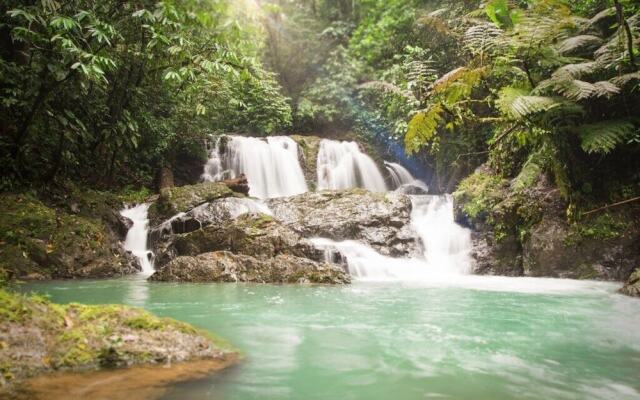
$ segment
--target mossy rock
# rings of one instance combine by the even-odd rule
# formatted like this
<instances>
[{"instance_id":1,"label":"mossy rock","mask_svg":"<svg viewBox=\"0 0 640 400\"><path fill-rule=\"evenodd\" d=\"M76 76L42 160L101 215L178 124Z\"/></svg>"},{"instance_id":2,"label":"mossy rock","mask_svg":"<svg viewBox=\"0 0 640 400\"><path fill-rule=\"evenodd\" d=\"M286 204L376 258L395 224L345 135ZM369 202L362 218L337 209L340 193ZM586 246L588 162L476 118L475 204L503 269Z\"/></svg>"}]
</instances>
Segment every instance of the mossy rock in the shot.
<instances>
[{"instance_id":1,"label":"mossy rock","mask_svg":"<svg viewBox=\"0 0 640 400\"><path fill-rule=\"evenodd\" d=\"M179 213L188 211L199 205L216 200L221 198L233 196L241 196L230 189L224 183L216 182L205 182L195 185L191 185L166 189L162 191L158 199L149 209L149 218L154 225Z\"/></svg>"},{"instance_id":2,"label":"mossy rock","mask_svg":"<svg viewBox=\"0 0 640 400\"><path fill-rule=\"evenodd\" d=\"M0 332L0 368L5 380L0 379L0 389L13 381L57 370L93 370L103 367L128 366L137 364L154 363L170 360L177 362L190 360L223 358L235 351L225 343L190 325L168 318L161 318L141 309L119 305L83 305L74 303L66 305L55 304L40 296L28 296L0 290L0 324L3 328Z\"/></svg>"},{"instance_id":3,"label":"mossy rock","mask_svg":"<svg viewBox=\"0 0 640 400\"><path fill-rule=\"evenodd\" d=\"M50 207L31 194L1 194L0 199L0 268L14 278L60 278L83 277L101 277L118 275L135 271L128 263L118 243L118 239L104 220L99 216L92 217L70 213L63 209Z\"/></svg>"}]
</instances>

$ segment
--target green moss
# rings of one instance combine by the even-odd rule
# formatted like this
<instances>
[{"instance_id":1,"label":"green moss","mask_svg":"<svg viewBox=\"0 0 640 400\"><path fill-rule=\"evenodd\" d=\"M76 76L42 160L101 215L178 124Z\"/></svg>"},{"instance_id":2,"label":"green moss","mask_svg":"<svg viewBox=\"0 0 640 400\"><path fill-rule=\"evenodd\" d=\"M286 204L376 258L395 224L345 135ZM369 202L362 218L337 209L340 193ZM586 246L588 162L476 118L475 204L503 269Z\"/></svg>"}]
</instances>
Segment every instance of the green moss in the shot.
<instances>
[{"instance_id":1,"label":"green moss","mask_svg":"<svg viewBox=\"0 0 640 400\"><path fill-rule=\"evenodd\" d=\"M157 318L147 314L148 315L140 315L126 320L124 323L127 326L134 329L148 330L158 330L162 329L164 325L162 321Z\"/></svg>"},{"instance_id":2,"label":"green moss","mask_svg":"<svg viewBox=\"0 0 640 400\"><path fill-rule=\"evenodd\" d=\"M505 182L502 178L485 172L477 172L464 179L460 184L457 191L453 193L456 202L463 205L463 210L466 215L473 219L479 218L484 219L489 217L493 208L500 202L503 196L503 189Z\"/></svg>"},{"instance_id":3,"label":"green moss","mask_svg":"<svg viewBox=\"0 0 640 400\"><path fill-rule=\"evenodd\" d=\"M165 219L181 212L185 212L197 206L221 198L239 194L235 193L224 184L219 182L206 182L201 184L170 188L163 190L157 202L152 205L149 210L150 219Z\"/></svg>"},{"instance_id":4,"label":"green moss","mask_svg":"<svg viewBox=\"0 0 640 400\"><path fill-rule=\"evenodd\" d=\"M575 245L586 239L605 240L615 239L621 237L630 226L631 222L622 214L615 214L606 212L584 220L575 222L571 226L570 232L564 242L568 245Z\"/></svg>"}]
</instances>

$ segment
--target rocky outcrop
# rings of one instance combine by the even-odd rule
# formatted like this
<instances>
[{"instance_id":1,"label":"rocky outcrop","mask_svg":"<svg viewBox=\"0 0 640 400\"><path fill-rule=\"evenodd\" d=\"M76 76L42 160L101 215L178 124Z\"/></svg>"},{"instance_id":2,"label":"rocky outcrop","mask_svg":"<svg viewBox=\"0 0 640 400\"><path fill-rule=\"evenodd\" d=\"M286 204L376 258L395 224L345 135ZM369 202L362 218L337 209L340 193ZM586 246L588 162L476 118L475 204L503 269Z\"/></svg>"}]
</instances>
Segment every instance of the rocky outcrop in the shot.
<instances>
[{"instance_id":1,"label":"rocky outcrop","mask_svg":"<svg viewBox=\"0 0 640 400\"><path fill-rule=\"evenodd\" d=\"M263 259L270 259L282 254L305 258L316 261L322 261L323 253L315 248L311 243L294 231L268 215L247 213L232 219L227 220L223 223L210 225L188 233L174 236L158 246L156 263L156 267L161 267L180 256L195 256L205 253L220 251L227 251L237 254L242 254Z\"/></svg>"},{"instance_id":2,"label":"rocky outcrop","mask_svg":"<svg viewBox=\"0 0 640 400\"><path fill-rule=\"evenodd\" d=\"M311 192L287 198L271 199L268 204L276 218L293 231L305 237L323 237L335 240L361 240L385 255L396 256L408 256L416 254L420 251L420 246L410 227L411 200L407 196L396 193L374 193L361 189L338 191Z\"/></svg>"},{"instance_id":3,"label":"rocky outcrop","mask_svg":"<svg viewBox=\"0 0 640 400\"><path fill-rule=\"evenodd\" d=\"M0 397L26 378L57 371L83 371L143 364L165 364L204 359L221 360L238 357L232 349L213 342L207 333L198 330L187 324L167 318L159 318L141 309L118 305L100 306L91 306L76 304L60 305L50 303L42 297L29 297L0 290Z\"/></svg>"},{"instance_id":4,"label":"rocky outcrop","mask_svg":"<svg viewBox=\"0 0 640 400\"><path fill-rule=\"evenodd\" d=\"M463 182L454 196L457 221L473 229L474 251L473 255L476 262L476 273L501 275L613 280L625 280L640 263L640 212L632 207L610 211L585 217L572 223L567 222L567 205L562 199L559 192L544 175L538 172L523 183L521 176L511 181L500 179L487 168L482 168Z\"/></svg>"},{"instance_id":5,"label":"rocky outcrop","mask_svg":"<svg viewBox=\"0 0 640 400\"><path fill-rule=\"evenodd\" d=\"M97 209L95 215L86 211L85 203L73 202L69 210L47 205L33 196L24 194L5 194L0 197L0 208L2 215L0 222L0 273L11 279L94 278L113 277L138 272L140 267L136 259L123 250L120 241L125 233L123 227L128 221L119 218L113 210L105 208L103 212Z\"/></svg>"},{"instance_id":6,"label":"rocky outcrop","mask_svg":"<svg viewBox=\"0 0 640 400\"><path fill-rule=\"evenodd\" d=\"M171 188L162 191L158 199L149 209L149 218L152 224L155 225L177 214L185 212L205 203L221 198L233 196L234 192L224 183L216 182L205 182L200 184Z\"/></svg>"},{"instance_id":7,"label":"rocky outcrop","mask_svg":"<svg viewBox=\"0 0 640 400\"><path fill-rule=\"evenodd\" d=\"M201 254L195 257L185 256L178 257L156 272L150 279L156 281L201 282L232 282L283 283L305 283L344 284L350 282L349 275L341 268L337 266L313 261L309 259L285 254L279 254L274 257L261 259L243 254L236 254L226 251L213 252Z\"/></svg>"},{"instance_id":8,"label":"rocky outcrop","mask_svg":"<svg viewBox=\"0 0 640 400\"><path fill-rule=\"evenodd\" d=\"M631 275L623 287L620 291L623 294L635 297L640 297L640 268L638 268Z\"/></svg>"}]
</instances>

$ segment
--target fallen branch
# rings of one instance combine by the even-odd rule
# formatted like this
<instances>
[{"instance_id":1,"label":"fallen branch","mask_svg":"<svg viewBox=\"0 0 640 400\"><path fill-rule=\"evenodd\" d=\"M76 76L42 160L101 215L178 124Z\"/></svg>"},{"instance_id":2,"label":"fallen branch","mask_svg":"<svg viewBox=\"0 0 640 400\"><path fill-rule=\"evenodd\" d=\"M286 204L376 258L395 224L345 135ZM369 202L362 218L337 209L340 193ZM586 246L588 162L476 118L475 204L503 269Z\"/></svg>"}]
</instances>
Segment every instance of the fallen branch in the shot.
<instances>
[{"instance_id":1,"label":"fallen branch","mask_svg":"<svg viewBox=\"0 0 640 400\"><path fill-rule=\"evenodd\" d=\"M635 197L637 198L634 198L608 205L592 210L582 214L582 216L587 215L601 211L614 207L621 205L627 204L635 201L639 201L640 197Z\"/></svg>"},{"instance_id":2,"label":"fallen branch","mask_svg":"<svg viewBox=\"0 0 640 400\"><path fill-rule=\"evenodd\" d=\"M494 147L501 141L515 130L519 125L520 124L515 124L510 128L499 136L490 146L490 148L493 148Z\"/></svg>"}]
</instances>

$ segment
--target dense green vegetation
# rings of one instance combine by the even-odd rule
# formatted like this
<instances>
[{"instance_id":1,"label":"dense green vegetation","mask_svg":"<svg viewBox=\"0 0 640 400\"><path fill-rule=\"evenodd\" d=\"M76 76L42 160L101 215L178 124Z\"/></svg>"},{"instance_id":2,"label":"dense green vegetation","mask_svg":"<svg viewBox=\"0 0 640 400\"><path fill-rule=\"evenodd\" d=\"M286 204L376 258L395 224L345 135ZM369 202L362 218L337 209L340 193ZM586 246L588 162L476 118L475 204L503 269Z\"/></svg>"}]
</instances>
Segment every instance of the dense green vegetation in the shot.
<instances>
[{"instance_id":1,"label":"dense green vegetation","mask_svg":"<svg viewBox=\"0 0 640 400\"><path fill-rule=\"evenodd\" d=\"M486 161L498 179L519 179L524 186L532 184L541 172L550 176L572 209L632 198L640 193L639 67L640 6L632 0L520 0L460 1L438 0L276 0L268 2L218 0L177 2L16 1L4 2L0 10L2 117L0 156L5 167L1 185L6 190L73 179L95 187L149 186L159 167L179 164L182 156L202 157L202 138L221 132L248 132L253 134L310 133L333 135L353 131L402 160L416 161L434 191L454 191L459 182Z\"/></svg>"}]
</instances>

